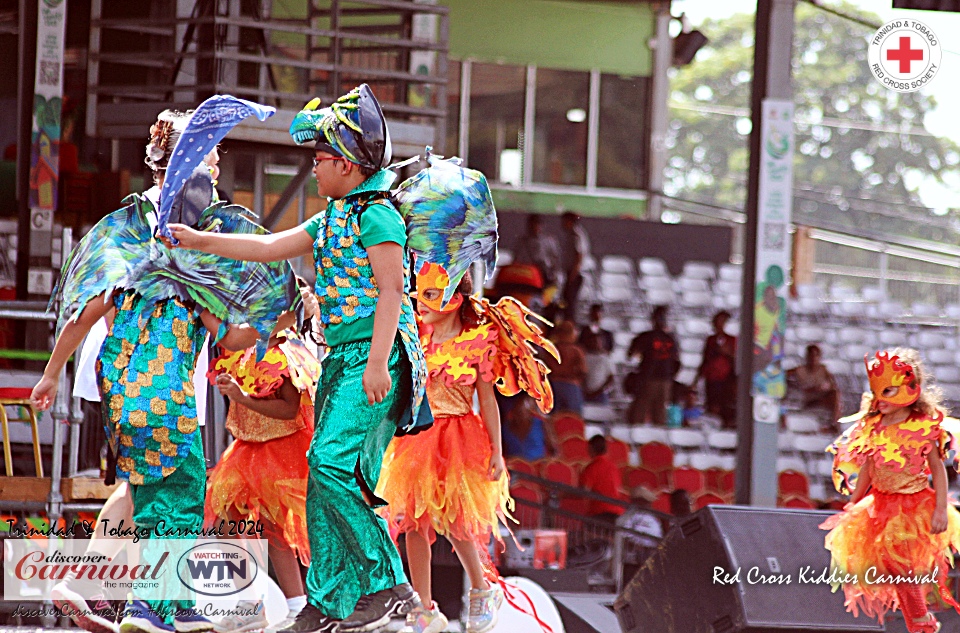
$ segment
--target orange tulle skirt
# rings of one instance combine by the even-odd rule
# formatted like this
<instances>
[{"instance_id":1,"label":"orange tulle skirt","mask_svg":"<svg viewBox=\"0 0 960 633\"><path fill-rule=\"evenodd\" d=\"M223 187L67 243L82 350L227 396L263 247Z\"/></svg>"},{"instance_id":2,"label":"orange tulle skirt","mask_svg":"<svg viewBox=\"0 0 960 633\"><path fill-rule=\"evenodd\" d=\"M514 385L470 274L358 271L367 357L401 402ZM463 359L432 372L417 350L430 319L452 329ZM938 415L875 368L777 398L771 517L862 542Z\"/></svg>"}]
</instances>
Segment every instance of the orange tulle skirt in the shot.
<instances>
[{"instance_id":1,"label":"orange tulle skirt","mask_svg":"<svg viewBox=\"0 0 960 633\"><path fill-rule=\"evenodd\" d=\"M832 566L845 576L842 586L845 594L847 610L857 615L860 611L882 622L886 612L900 608L892 577L912 578L926 581L921 583L927 603L938 607L951 606L960 611L960 606L950 593L947 583L947 574L953 562L951 550L960 549L960 513L948 503L948 530L939 534L931 534L931 518L936 505L936 492L928 488L912 494L892 494L874 491L855 505L848 504L844 511L827 519L820 527L831 531L825 536L825 546L832 553Z\"/></svg>"},{"instance_id":2,"label":"orange tulle skirt","mask_svg":"<svg viewBox=\"0 0 960 633\"><path fill-rule=\"evenodd\" d=\"M471 412L465 415L437 418L432 428L415 435L395 438L386 451L376 493L389 504L382 512L394 532L420 531L432 544L438 533L458 539L486 543L491 533L502 543L498 520L506 523L514 506L510 496L508 475L504 473L498 481L491 480L488 476L491 446L487 431L481 419Z\"/></svg>"},{"instance_id":3,"label":"orange tulle skirt","mask_svg":"<svg viewBox=\"0 0 960 633\"><path fill-rule=\"evenodd\" d=\"M208 487L205 504L205 520L208 525L217 519L262 521L264 534L273 545L292 549L303 565L310 566L310 552L306 519L306 496L308 473L306 454L312 438L312 428L307 427L287 436L265 442L251 442L235 440L224 453L217 465L208 475Z\"/></svg>"}]
</instances>

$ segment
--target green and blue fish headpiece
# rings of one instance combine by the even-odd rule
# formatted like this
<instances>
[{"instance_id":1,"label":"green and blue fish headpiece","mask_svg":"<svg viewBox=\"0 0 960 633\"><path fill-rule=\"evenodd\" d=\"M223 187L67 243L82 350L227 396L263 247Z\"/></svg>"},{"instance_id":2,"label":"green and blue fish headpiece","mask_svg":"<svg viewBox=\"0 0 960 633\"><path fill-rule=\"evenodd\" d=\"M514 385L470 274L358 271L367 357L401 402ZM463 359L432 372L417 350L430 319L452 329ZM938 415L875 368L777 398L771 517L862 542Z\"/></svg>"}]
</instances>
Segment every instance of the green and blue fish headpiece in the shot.
<instances>
[{"instance_id":1,"label":"green and blue fish headpiece","mask_svg":"<svg viewBox=\"0 0 960 633\"><path fill-rule=\"evenodd\" d=\"M320 99L316 98L307 103L291 123L290 134L298 145L314 142L316 150L339 156L362 167L377 171L388 166L392 158L392 146L385 116L369 86L363 84L336 100L330 107L320 109Z\"/></svg>"}]
</instances>

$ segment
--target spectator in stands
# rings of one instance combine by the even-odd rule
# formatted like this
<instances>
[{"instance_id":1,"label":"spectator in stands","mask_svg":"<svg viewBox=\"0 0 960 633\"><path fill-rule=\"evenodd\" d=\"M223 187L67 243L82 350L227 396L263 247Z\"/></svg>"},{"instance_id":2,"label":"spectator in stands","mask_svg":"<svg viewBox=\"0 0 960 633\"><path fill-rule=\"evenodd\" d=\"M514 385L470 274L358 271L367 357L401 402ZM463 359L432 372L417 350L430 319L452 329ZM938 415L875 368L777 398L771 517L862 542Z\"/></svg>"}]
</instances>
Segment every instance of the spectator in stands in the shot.
<instances>
[{"instance_id":1,"label":"spectator in stands","mask_svg":"<svg viewBox=\"0 0 960 633\"><path fill-rule=\"evenodd\" d=\"M722 418L724 428L734 428L736 413L736 377L735 373L736 339L725 332L725 327L731 316L729 312L722 310L714 315L713 322L714 333L707 337L704 345L702 363L698 369L694 384L702 377L704 381L707 411Z\"/></svg>"},{"instance_id":2,"label":"spectator in stands","mask_svg":"<svg viewBox=\"0 0 960 633\"><path fill-rule=\"evenodd\" d=\"M556 444L553 440L551 429L540 413L534 400L525 393L509 399L509 408L503 417L506 421L501 430L503 445L503 453L505 457L516 457L531 461L544 458L555 452L554 448Z\"/></svg>"},{"instance_id":3,"label":"spectator in stands","mask_svg":"<svg viewBox=\"0 0 960 633\"><path fill-rule=\"evenodd\" d=\"M565 279L561 298L563 303L562 313L564 318L571 321L575 319L578 297L583 281L581 271L584 260L590 255L590 244L588 236L580 224L580 216L574 213L569 212L562 214L562 223L563 233L561 239L561 266Z\"/></svg>"},{"instance_id":4,"label":"spectator in stands","mask_svg":"<svg viewBox=\"0 0 960 633\"><path fill-rule=\"evenodd\" d=\"M536 313L546 315L543 297L544 284L542 275L538 267L532 264L513 263L499 269L491 297L491 301L496 301L505 296L511 296Z\"/></svg>"},{"instance_id":5,"label":"spectator in stands","mask_svg":"<svg viewBox=\"0 0 960 633\"><path fill-rule=\"evenodd\" d=\"M603 306L599 303L591 304L589 315L589 323L581 331L579 342L586 349L585 338L591 333L595 334L599 339L602 350L606 352L612 352L614 345L614 336L610 331L603 329L600 325L603 313Z\"/></svg>"},{"instance_id":6,"label":"spectator in stands","mask_svg":"<svg viewBox=\"0 0 960 633\"><path fill-rule=\"evenodd\" d=\"M588 444L591 460L581 473L580 486L596 494L625 502L625 495L621 492L622 480L620 470L607 455L607 446L606 439L601 434L591 437ZM625 507L604 501L594 499L589 499L585 515L613 523L625 512Z\"/></svg>"},{"instance_id":7,"label":"spectator in stands","mask_svg":"<svg viewBox=\"0 0 960 633\"><path fill-rule=\"evenodd\" d=\"M546 355L545 361L551 372L549 376L550 383L553 388L555 398L554 411L570 411L582 416L584 398L583 389L583 382L587 375L587 368L585 351L576 343L577 338L574 323L570 321L564 321L555 328L552 338L559 352L561 361L559 362L550 355Z\"/></svg>"},{"instance_id":8,"label":"spectator in stands","mask_svg":"<svg viewBox=\"0 0 960 633\"><path fill-rule=\"evenodd\" d=\"M558 243L554 237L543 233L542 218L539 214L532 213L527 215L526 234L518 239L514 248L514 262L534 265L540 270L545 288L556 287L560 277L560 255Z\"/></svg>"},{"instance_id":9,"label":"spectator in stands","mask_svg":"<svg viewBox=\"0 0 960 633\"><path fill-rule=\"evenodd\" d=\"M628 412L628 419L631 424L644 424L649 417L655 425L666 425L666 405L670 402L674 379L680 367L678 346L674 337L667 329L667 306L656 306L652 312L653 329L639 334L633 339L628 350L628 357L640 357L640 363L627 390L635 396Z\"/></svg>"},{"instance_id":10,"label":"spectator in stands","mask_svg":"<svg viewBox=\"0 0 960 633\"><path fill-rule=\"evenodd\" d=\"M584 400L591 403L608 404L608 392L614 382L614 366L608 351L603 349L600 337L590 330L585 328L580 338L580 343L583 347L585 353L586 373L583 386Z\"/></svg>"},{"instance_id":11,"label":"spectator in stands","mask_svg":"<svg viewBox=\"0 0 960 633\"><path fill-rule=\"evenodd\" d=\"M670 513L675 517L683 517L692 514L692 503L688 491L684 489L675 489L670 495Z\"/></svg>"},{"instance_id":12,"label":"spectator in stands","mask_svg":"<svg viewBox=\"0 0 960 633\"><path fill-rule=\"evenodd\" d=\"M651 504L656 500L658 494L643 486L637 486L630 493L631 506L616 520L616 527L634 531L618 533L615 539L615 550L619 547L621 561L624 567L623 584L627 584L663 537L663 527L657 515L650 511Z\"/></svg>"},{"instance_id":13,"label":"spectator in stands","mask_svg":"<svg viewBox=\"0 0 960 633\"><path fill-rule=\"evenodd\" d=\"M817 414L823 426L833 429L840 414L840 394L834 377L831 373L822 363L822 352L819 346L815 344L807 345L804 364L788 371L788 377L793 385L802 393L802 404L803 410Z\"/></svg>"}]
</instances>

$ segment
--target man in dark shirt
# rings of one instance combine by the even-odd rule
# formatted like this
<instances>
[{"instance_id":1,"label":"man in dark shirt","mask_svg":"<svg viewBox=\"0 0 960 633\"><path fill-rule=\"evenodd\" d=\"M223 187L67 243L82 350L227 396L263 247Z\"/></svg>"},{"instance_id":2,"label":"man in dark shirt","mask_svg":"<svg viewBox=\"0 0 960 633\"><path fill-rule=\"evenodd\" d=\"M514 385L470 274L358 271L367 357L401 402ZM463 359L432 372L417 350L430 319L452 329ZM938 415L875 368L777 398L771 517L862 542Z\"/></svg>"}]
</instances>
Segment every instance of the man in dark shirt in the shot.
<instances>
[{"instance_id":1,"label":"man in dark shirt","mask_svg":"<svg viewBox=\"0 0 960 633\"><path fill-rule=\"evenodd\" d=\"M653 311L651 317L653 324L652 330L640 333L632 341L628 351L628 357L639 356L641 360L637 372L637 386L634 399L628 412L628 419L631 424L644 424L649 417L655 425L666 425L666 406L670 399L674 378L680 368L678 344L673 336L666 328L667 306L657 306Z\"/></svg>"},{"instance_id":2,"label":"man in dark shirt","mask_svg":"<svg viewBox=\"0 0 960 633\"><path fill-rule=\"evenodd\" d=\"M582 328L578 342L581 346L586 347L586 337L591 332L599 338L601 350L607 353L612 352L614 344L614 338L611 332L602 328L600 324L603 313L603 306L599 303L591 304L589 316L589 323Z\"/></svg>"}]
</instances>

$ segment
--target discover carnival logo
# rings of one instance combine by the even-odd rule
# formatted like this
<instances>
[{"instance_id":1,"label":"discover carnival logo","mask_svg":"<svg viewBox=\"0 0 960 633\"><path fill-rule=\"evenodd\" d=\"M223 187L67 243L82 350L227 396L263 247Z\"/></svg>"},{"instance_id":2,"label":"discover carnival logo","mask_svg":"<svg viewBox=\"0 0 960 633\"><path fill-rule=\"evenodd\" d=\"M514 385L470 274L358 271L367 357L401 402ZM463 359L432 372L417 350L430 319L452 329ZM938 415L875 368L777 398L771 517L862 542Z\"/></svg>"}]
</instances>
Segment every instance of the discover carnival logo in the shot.
<instances>
[{"instance_id":1,"label":"discover carnival logo","mask_svg":"<svg viewBox=\"0 0 960 633\"><path fill-rule=\"evenodd\" d=\"M894 19L883 25L869 41L868 60L871 72L875 79L888 89L904 93L917 91L931 82L940 68L942 53L941 41L927 25L911 18Z\"/></svg>"}]
</instances>

